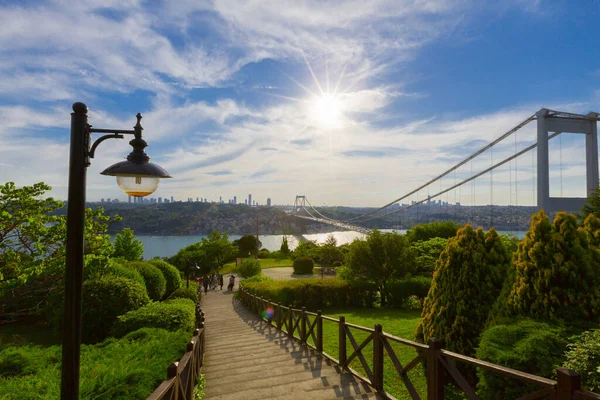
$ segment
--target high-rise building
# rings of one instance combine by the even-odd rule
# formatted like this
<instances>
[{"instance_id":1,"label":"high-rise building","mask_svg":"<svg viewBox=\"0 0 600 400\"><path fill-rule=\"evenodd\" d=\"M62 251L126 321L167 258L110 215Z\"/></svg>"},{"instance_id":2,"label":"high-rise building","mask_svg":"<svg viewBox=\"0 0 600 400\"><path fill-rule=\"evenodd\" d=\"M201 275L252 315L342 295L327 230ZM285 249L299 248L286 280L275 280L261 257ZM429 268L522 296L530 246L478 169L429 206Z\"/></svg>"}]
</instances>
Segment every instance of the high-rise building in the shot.
<instances>
[{"instance_id":1,"label":"high-rise building","mask_svg":"<svg viewBox=\"0 0 600 400\"><path fill-rule=\"evenodd\" d=\"M104 203L104 198L101 198L101 201L99 202Z\"/></svg>"},{"instance_id":2,"label":"high-rise building","mask_svg":"<svg viewBox=\"0 0 600 400\"><path fill-rule=\"evenodd\" d=\"M130 195L128 195L128 203L132 203L132 196Z\"/></svg>"},{"instance_id":3,"label":"high-rise building","mask_svg":"<svg viewBox=\"0 0 600 400\"><path fill-rule=\"evenodd\" d=\"M266 203L267 207L270 207L271 205L271 199L269 198L268 197Z\"/></svg>"},{"instance_id":4,"label":"high-rise building","mask_svg":"<svg viewBox=\"0 0 600 400\"><path fill-rule=\"evenodd\" d=\"M219 196L219 203L223 203L222 198L222 196Z\"/></svg>"},{"instance_id":5,"label":"high-rise building","mask_svg":"<svg viewBox=\"0 0 600 400\"><path fill-rule=\"evenodd\" d=\"M250 193L248 196L248 202L247 204L251 206L252 204L252 196Z\"/></svg>"},{"instance_id":6,"label":"high-rise building","mask_svg":"<svg viewBox=\"0 0 600 400\"><path fill-rule=\"evenodd\" d=\"M170 201L172 204L174 202L174 198L175 197L171 196Z\"/></svg>"},{"instance_id":7,"label":"high-rise building","mask_svg":"<svg viewBox=\"0 0 600 400\"><path fill-rule=\"evenodd\" d=\"M237 204L237 198L235 195L233 198L233 203L234 205Z\"/></svg>"},{"instance_id":8,"label":"high-rise building","mask_svg":"<svg viewBox=\"0 0 600 400\"><path fill-rule=\"evenodd\" d=\"M247 204L248 200L246 199L244 199L244 204L246 204L247 206L248 202Z\"/></svg>"}]
</instances>

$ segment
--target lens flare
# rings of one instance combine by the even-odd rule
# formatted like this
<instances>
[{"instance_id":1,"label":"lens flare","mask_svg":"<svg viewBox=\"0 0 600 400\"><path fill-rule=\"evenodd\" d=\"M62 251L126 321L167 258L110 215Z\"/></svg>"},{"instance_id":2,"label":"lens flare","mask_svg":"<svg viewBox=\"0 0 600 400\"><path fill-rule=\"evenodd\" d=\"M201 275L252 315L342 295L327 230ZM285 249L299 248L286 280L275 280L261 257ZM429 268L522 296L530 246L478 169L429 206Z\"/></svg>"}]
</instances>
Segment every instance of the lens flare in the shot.
<instances>
[{"instance_id":1,"label":"lens flare","mask_svg":"<svg viewBox=\"0 0 600 400\"><path fill-rule=\"evenodd\" d=\"M273 318L274 314L274 310L270 305L266 310L261 313L262 318L269 319Z\"/></svg>"}]
</instances>

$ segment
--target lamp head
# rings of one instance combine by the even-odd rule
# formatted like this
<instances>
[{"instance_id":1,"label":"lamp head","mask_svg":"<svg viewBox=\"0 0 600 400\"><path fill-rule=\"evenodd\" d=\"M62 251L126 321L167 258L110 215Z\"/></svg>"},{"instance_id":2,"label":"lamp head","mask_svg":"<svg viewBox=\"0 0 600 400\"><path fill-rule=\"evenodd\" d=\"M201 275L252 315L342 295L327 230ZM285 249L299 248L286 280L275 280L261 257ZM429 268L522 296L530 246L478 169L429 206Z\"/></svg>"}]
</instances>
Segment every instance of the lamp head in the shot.
<instances>
[{"instance_id":1,"label":"lamp head","mask_svg":"<svg viewBox=\"0 0 600 400\"><path fill-rule=\"evenodd\" d=\"M134 127L135 133L135 138L129 142L134 149L128 156L126 161L119 162L105 169L101 174L111 176L116 176L118 185L126 194L137 197L143 197L151 194L157 189L161 178L171 178L167 171L156 164L149 162L150 158L143 150L148 144L141 138L142 130L141 121L142 115L138 112L136 126Z\"/></svg>"}]
</instances>

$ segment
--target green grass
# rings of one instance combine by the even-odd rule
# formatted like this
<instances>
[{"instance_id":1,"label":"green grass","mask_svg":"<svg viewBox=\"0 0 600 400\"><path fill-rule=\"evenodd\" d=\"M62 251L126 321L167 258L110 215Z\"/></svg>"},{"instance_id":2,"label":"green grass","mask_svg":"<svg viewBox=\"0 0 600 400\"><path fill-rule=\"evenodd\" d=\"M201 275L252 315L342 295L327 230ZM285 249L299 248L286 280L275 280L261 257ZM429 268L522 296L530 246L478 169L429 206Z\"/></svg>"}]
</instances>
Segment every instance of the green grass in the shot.
<instances>
[{"instance_id":1,"label":"green grass","mask_svg":"<svg viewBox=\"0 0 600 400\"><path fill-rule=\"evenodd\" d=\"M7 346L35 344L45 347L58 344L60 343L60 337L57 336L49 323L38 317L31 317L15 323L0 325L0 348Z\"/></svg>"},{"instance_id":2,"label":"green grass","mask_svg":"<svg viewBox=\"0 0 600 400\"><path fill-rule=\"evenodd\" d=\"M83 399L146 399L166 377L166 369L174 361L180 359L185 352L186 342L191 338L188 332L170 332L160 329L143 328L126 336L122 339L109 339L97 345L83 345L81 353L80 394ZM0 352L0 398L4 400L21 399L56 399L60 397L61 346L53 346L45 348L32 345L5 347Z\"/></svg>"},{"instance_id":3,"label":"green grass","mask_svg":"<svg viewBox=\"0 0 600 400\"><path fill-rule=\"evenodd\" d=\"M376 323L381 324L384 332L409 340L414 340L414 331L420 319L420 311L412 310L388 309L351 308L347 309L332 309L324 310L323 314L337 319L342 315L346 318L346 322L365 327L373 328ZM386 391L398 399L412 399L384 349L384 386ZM339 360L338 346L339 340L338 324L330 321L323 321L323 332L324 352ZM422 399L427 397L427 388L422 366L416 365L407 375ZM396 343L389 342L402 365L405 366L416 357L417 353L412 347ZM362 352L370 368L373 369L373 346L371 341ZM368 337L369 333L351 328L351 332L359 346ZM362 367L359 359L355 358L349 366L362 375L366 377L367 375ZM353 349L349 339L347 339L347 357L351 356ZM308 341L313 345L311 337Z\"/></svg>"},{"instance_id":4,"label":"green grass","mask_svg":"<svg viewBox=\"0 0 600 400\"><path fill-rule=\"evenodd\" d=\"M293 261L289 259L284 259L280 260L268 258L264 259L259 259L260 264L263 269L283 267L292 267ZM220 272L224 274L232 273L236 273L236 261L227 263L224 267Z\"/></svg>"}]
</instances>

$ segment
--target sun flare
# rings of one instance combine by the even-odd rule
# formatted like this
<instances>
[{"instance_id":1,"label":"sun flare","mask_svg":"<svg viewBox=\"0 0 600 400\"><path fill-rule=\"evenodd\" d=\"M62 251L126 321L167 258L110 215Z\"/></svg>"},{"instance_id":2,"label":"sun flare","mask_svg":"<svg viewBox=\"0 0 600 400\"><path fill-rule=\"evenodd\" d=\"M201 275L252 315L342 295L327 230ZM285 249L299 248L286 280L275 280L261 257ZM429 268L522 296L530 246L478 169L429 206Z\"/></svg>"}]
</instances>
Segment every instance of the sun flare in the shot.
<instances>
[{"instance_id":1,"label":"sun flare","mask_svg":"<svg viewBox=\"0 0 600 400\"><path fill-rule=\"evenodd\" d=\"M342 104L337 96L325 93L313 99L311 106L311 115L314 121L321 127L331 129L341 127L343 118L342 111Z\"/></svg>"}]
</instances>

